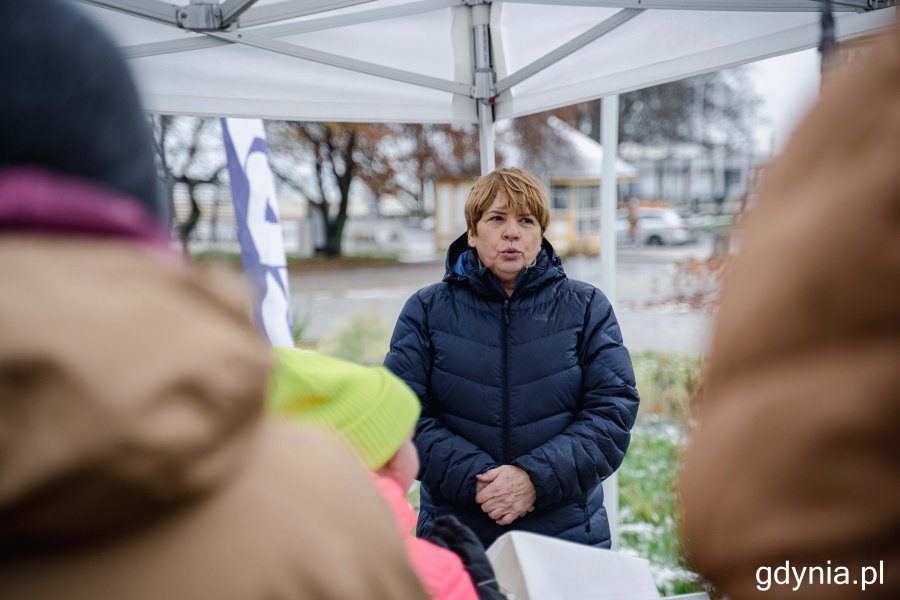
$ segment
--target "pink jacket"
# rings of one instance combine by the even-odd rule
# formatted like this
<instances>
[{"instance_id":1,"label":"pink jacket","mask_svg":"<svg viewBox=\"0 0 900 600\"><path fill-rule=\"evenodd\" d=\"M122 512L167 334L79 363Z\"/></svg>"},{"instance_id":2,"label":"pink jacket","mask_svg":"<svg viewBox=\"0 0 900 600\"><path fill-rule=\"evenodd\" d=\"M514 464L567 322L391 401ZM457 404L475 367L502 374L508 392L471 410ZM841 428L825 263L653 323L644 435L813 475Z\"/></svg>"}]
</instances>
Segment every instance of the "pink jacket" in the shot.
<instances>
[{"instance_id":1,"label":"pink jacket","mask_svg":"<svg viewBox=\"0 0 900 600\"><path fill-rule=\"evenodd\" d=\"M432 600L477 600L478 597L470 577L466 571L460 558L452 552L423 539L414 537L412 532L416 524L416 516L406 499L405 493L395 481L370 472L376 486L389 505L399 529L404 537L407 555L414 570Z\"/></svg>"}]
</instances>

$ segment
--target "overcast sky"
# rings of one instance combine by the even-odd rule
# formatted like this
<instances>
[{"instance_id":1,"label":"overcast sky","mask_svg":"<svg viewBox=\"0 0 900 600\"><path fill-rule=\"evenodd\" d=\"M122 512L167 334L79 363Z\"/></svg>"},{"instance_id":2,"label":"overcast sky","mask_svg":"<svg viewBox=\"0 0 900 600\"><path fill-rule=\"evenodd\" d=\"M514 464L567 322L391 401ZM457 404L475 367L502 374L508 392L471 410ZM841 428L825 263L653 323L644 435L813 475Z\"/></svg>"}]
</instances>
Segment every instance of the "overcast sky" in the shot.
<instances>
[{"instance_id":1,"label":"overcast sky","mask_svg":"<svg viewBox=\"0 0 900 600\"><path fill-rule=\"evenodd\" d=\"M757 130L757 147L764 152L782 150L792 131L817 97L819 89L819 52L815 49L808 50L753 63L750 67L750 73L757 88L765 102L763 112L769 117L769 123Z\"/></svg>"}]
</instances>

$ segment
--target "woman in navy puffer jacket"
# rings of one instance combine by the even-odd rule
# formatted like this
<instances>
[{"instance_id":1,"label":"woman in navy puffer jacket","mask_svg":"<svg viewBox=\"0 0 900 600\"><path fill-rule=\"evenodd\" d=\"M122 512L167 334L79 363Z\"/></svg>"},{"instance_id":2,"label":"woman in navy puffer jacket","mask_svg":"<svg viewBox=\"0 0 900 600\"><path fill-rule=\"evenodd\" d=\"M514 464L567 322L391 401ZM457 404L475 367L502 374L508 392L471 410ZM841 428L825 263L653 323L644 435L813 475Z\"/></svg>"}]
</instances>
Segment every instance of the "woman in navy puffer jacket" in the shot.
<instances>
[{"instance_id":1,"label":"woman in navy puffer jacket","mask_svg":"<svg viewBox=\"0 0 900 600\"><path fill-rule=\"evenodd\" d=\"M532 174L516 169L500 169L476 181L465 207L468 232L451 244L444 281L423 288L408 300L396 324L385 365L410 385L423 403L414 438L420 455L421 505L417 533L426 536L435 518L451 513L474 530L486 547L511 528L609 548L610 538L601 482L620 466L628 445L639 402L630 359L609 301L596 287L567 279L560 260L543 235L549 220L548 203L541 184Z\"/></svg>"}]
</instances>

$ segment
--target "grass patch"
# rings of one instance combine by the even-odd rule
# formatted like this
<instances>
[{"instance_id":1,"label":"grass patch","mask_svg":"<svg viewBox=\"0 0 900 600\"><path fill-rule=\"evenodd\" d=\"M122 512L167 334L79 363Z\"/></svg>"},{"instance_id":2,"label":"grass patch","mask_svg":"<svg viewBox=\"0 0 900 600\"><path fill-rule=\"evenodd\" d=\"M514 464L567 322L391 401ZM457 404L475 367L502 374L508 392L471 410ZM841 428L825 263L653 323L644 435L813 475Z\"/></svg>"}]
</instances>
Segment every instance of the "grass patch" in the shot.
<instances>
[{"instance_id":1,"label":"grass patch","mask_svg":"<svg viewBox=\"0 0 900 600\"><path fill-rule=\"evenodd\" d=\"M619 471L620 533L621 551L650 560L657 587L663 595L705 591L699 577L684 566L683 550L678 534L679 508L675 485L683 442L681 425L667 421L649 419L634 428L630 448Z\"/></svg>"},{"instance_id":2,"label":"grass patch","mask_svg":"<svg viewBox=\"0 0 900 600\"><path fill-rule=\"evenodd\" d=\"M620 505L619 526L621 550L649 560L658 589L664 595L707 591L699 576L685 567L684 552L678 533L680 517L680 509L676 486L685 434L691 411L691 402L699 390L703 371L703 358L669 353L643 352L632 356L641 403L637 423L632 432L632 441L619 472L619 499Z\"/></svg>"},{"instance_id":3,"label":"grass patch","mask_svg":"<svg viewBox=\"0 0 900 600\"><path fill-rule=\"evenodd\" d=\"M305 258L288 257L287 262L289 271L293 273L314 272L360 268L373 268L395 266L399 264L397 253L373 253L335 257L316 256Z\"/></svg>"},{"instance_id":4,"label":"grass patch","mask_svg":"<svg viewBox=\"0 0 900 600\"><path fill-rule=\"evenodd\" d=\"M303 258L288 256L286 260L289 272L315 272L359 268L373 268L399 265L397 253L370 253L335 257L315 256ZM242 269L241 256L239 252L231 252L214 250L199 251L191 255L191 260L199 262L220 263Z\"/></svg>"}]
</instances>

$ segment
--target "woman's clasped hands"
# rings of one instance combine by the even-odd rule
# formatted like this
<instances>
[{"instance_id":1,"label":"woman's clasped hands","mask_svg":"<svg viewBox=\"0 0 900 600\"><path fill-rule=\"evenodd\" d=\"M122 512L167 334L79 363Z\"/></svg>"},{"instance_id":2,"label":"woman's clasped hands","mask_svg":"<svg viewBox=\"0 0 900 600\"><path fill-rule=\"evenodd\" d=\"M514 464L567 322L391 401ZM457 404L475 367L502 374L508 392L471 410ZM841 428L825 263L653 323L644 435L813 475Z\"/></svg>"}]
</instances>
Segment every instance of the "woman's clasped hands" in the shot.
<instances>
[{"instance_id":1,"label":"woman's clasped hands","mask_svg":"<svg viewBox=\"0 0 900 600\"><path fill-rule=\"evenodd\" d=\"M475 500L486 514L499 525L504 526L509 525L517 519L534 510L534 505L536 498L536 492L528 474L521 468L511 465L503 465L480 474L476 475L476 491Z\"/></svg>"}]
</instances>

